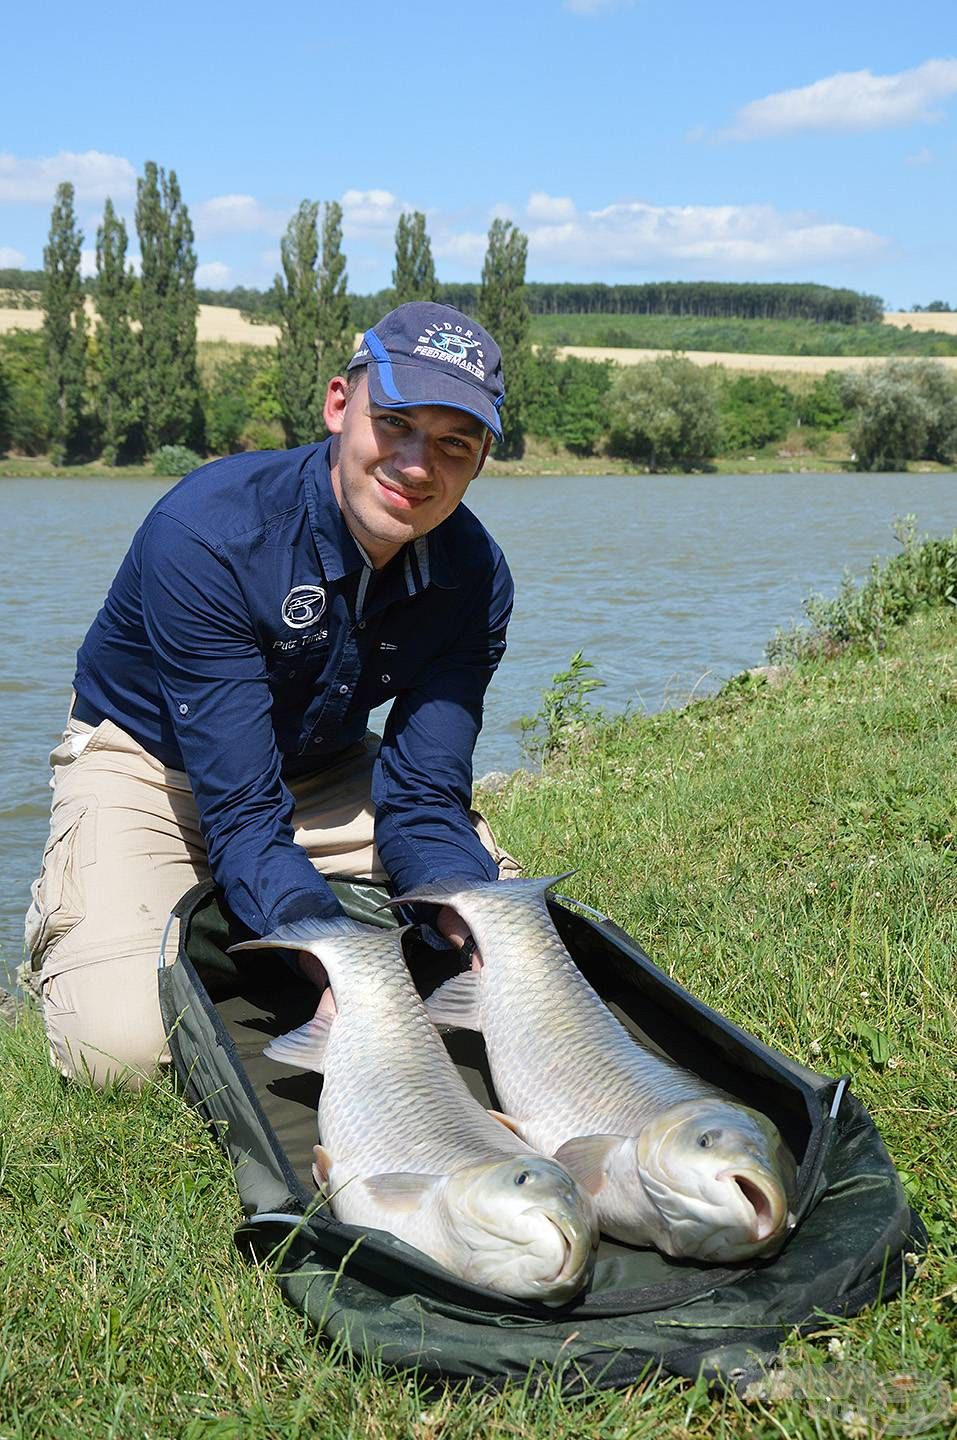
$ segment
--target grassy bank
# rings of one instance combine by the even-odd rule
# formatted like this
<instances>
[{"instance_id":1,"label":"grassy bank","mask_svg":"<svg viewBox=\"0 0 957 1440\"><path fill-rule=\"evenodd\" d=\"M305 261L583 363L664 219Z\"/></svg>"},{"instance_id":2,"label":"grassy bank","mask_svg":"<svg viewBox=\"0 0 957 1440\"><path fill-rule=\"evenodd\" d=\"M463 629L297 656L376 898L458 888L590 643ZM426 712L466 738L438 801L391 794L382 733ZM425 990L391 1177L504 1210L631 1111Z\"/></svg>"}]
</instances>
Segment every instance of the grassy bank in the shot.
<instances>
[{"instance_id":1,"label":"grassy bank","mask_svg":"<svg viewBox=\"0 0 957 1440\"><path fill-rule=\"evenodd\" d=\"M791 1342L787 1358L823 1378L806 1400L781 1385L774 1400L709 1399L702 1389L668 1381L573 1401L512 1386L501 1397L424 1394L413 1380L341 1364L280 1300L275 1285L236 1258L231 1238L239 1213L228 1167L201 1125L163 1080L141 1095L99 1094L59 1084L47 1067L40 1024L28 1014L14 1031L0 1025L0 1274L0 1435L21 1440L142 1436L200 1440L360 1436L456 1440L487 1435L509 1440L734 1437L853 1437L884 1434L872 1387L863 1387L845 1424L829 1401L826 1364L847 1370L859 1364L917 1397L928 1378L955 1376L957 1107L954 953L957 942L957 615L945 606L892 633L885 651L803 663L780 688L742 678L717 697L679 712L591 727L537 779L519 776L484 804L506 844L539 874L580 867L563 888L616 917L682 983L772 1044L820 1070L851 1073L931 1231L932 1251L906 1296L856 1319L832 1321L821 1342ZM956 1414L919 1433L954 1434Z\"/></svg>"}]
</instances>

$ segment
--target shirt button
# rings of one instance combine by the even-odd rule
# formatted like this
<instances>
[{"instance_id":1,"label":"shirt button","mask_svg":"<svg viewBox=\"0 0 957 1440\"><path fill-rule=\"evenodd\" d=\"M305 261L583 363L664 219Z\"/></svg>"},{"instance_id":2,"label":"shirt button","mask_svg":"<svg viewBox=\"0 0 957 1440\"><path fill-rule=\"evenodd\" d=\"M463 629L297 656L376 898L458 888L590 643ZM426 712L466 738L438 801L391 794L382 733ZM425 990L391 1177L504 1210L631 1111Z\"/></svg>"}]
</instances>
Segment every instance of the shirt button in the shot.
<instances>
[{"instance_id":1,"label":"shirt button","mask_svg":"<svg viewBox=\"0 0 957 1440\"><path fill-rule=\"evenodd\" d=\"M339 695L347 695L349 692L349 685L341 685L339 688Z\"/></svg>"},{"instance_id":2,"label":"shirt button","mask_svg":"<svg viewBox=\"0 0 957 1440\"><path fill-rule=\"evenodd\" d=\"M189 708L187 704L183 703L179 705L179 713L185 716L188 712Z\"/></svg>"},{"instance_id":3,"label":"shirt button","mask_svg":"<svg viewBox=\"0 0 957 1440\"><path fill-rule=\"evenodd\" d=\"M386 673L381 676L382 683L387 684L392 680L390 675Z\"/></svg>"},{"instance_id":4,"label":"shirt button","mask_svg":"<svg viewBox=\"0 0 957 1440\"><path fill-rule=\"evenodd\" d=\"M366 627L366 621L361 619L358 623L357 629L364 630Z\"/></svg>"},{"instance_id":5,"label":"shirt button","mask_svg":"<svg viewBox=\"0 0 957 1440\"><path fill-rule=\"evenodd\" d=\"M289 670L289 679L295 678L297 673L295 669Z\"/></svg>"}]
</instances>

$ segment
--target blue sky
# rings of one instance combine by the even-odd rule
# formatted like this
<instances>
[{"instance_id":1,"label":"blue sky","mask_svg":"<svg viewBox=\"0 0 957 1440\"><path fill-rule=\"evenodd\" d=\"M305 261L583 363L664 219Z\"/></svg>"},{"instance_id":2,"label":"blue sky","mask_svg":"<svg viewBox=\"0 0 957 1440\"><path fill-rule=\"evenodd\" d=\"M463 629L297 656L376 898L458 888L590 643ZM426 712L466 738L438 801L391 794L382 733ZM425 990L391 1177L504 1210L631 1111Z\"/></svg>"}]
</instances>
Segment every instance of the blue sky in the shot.
<instances>
[{"instance_id":1,"label":"blue sky","mask_svg":"<svg viewBox=\"0 0 957 1440\"><path fill-rule=\"evenodd\" d=\"M38 11L21 5L5 15L0 127L0 265L40 266L55 183L72 179L89 252L106 193L131 225L137 176L147 158L176 170L196 228L200 284L268 286L277 268L279 236L302 197L343 203L350 288L365 292L389 283L396 218L404 207L426 212L440 279L478 279L489 220L507 215L529 234L529 279L629 281L674 278L813 280L877 292L894 309L942 297L957 306L957 3L953 0L777 0L459 0L256 5L174 0L136 12L107 0L90 10L54 1Z\"/></svg>"}]
</instances>

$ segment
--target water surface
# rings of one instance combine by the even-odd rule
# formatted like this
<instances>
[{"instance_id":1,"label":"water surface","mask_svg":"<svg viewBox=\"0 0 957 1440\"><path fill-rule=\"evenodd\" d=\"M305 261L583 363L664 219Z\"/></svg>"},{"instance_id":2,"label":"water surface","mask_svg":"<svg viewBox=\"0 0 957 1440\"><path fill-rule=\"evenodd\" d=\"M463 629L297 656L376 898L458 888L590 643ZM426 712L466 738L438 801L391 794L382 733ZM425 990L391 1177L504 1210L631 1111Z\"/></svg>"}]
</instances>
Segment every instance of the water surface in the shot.
<instances>
[{"instance_id":1,"label":"water surface","mask_svg":"<svg viewBox=\"0 0 957 1440\"><path fill-rule=\"evenodd\" d=\"M475 774L519 765L519 718L536 710L540 692L580 648L608 685L594 699L608 708L657 709L715 689L726 677L762 660L765 642L775 628L800 617L802 599L812 589L833 593L845 566L862 575L873 555L894 553L893 518L914 511L922 531L948 534L957 524L957 477L949 474L889 476L826 475L480 479L471 487L468 501L506 550L516 580L517 598L506 657L489 694ZM0 731L3 757L0 802L0 971L21 958L22 919L46 830L49 799L46 758L63 725L75 653L139 522L166 487L160 481L66 480L0 480L3 556L0 578Z\"/></svg>"}]
</instances>

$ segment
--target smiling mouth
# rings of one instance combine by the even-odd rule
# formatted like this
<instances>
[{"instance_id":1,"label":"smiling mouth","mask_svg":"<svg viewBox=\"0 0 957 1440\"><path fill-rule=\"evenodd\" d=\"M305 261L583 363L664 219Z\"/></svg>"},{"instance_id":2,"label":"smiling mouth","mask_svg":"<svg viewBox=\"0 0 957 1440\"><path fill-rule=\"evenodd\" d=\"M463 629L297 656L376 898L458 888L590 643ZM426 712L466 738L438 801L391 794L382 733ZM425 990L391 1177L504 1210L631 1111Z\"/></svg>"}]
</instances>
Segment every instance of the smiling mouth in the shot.
<instances>
[{"instance_id":1,"label":"smiling mouth","mask_svg":"<svg viewBox=\"0 0 957 1440\"><path fill-rule=\"evenodd\" d=\"M414 509L420 505L429 498L429 494L409 490L389 480L376 476L376 481L387 502L400 509Z\"/></svg>"}]
</instances>

